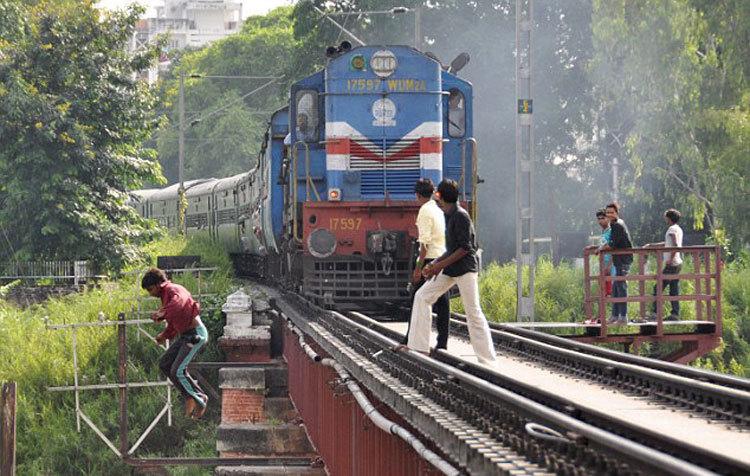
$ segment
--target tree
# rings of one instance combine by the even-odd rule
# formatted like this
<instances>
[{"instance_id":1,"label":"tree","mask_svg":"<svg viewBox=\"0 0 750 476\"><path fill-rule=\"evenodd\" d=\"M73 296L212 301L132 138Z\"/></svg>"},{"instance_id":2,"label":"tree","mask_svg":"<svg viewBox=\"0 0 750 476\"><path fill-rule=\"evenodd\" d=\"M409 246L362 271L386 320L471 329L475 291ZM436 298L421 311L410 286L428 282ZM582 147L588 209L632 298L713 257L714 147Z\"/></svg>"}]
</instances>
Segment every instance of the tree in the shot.
<instances>
[{"instance_id":1,"label":"tree","mask_svg":"<svg viewBox=\"0 0 750 476\"><path fill-rule=\"evenodd\" d=\"M288 92L288 85L299 76L290 74L297 45L292 36L291 7L279 7L265 16L248 17L243 25L242 31L199 50L186 52L181 56L168 77L159 85L161 107L167 113L158 132L159 159L170 181L177 181L179 116L178 111L178 78L180 74L186 75L185 88L186 127L185 134L185 179L223 177L249 170L254 166L271 113L284 105ZM267 85L268 80L234 78L230 76L279 76L283 79ZM222 79L202 78L190 78L191 75L228 76Z\"/></svg>"},{"instance_id":2,"label":"tree","mask_svg":"<svg viewBox=\"0 0 750 476\"><path fill-rule=\"evenodd\" d=\"M122 12L102 13L93 7L93 1L42 1L30 6L4 1L1 6L19 9L28 27L3 49L4 57L0 64L0 174L3 178L0 190L0 230L17 259L92 259L107 267L117 267L136 256L136 245L153 234L148 224L126 205L127 191L139 187L144 180L159 181L161 172L152 152L140 146L153 128L152 99L145 85L135 79L137 72L145 69L156 56L156 48L131 55L125 51L142 9L134 7Z\"/></svg>"}]
</instances>

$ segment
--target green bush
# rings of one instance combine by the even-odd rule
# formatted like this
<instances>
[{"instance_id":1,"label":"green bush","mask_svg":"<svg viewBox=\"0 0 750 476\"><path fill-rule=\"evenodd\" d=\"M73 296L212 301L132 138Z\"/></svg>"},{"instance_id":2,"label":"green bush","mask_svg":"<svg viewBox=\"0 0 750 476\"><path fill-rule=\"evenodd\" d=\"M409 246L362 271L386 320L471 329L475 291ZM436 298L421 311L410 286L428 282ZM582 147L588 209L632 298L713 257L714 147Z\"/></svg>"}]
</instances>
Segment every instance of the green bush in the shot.
<instances>
[{"instance_id":1,"label":"green bush","mask_svg":"<svg viewBox=\"0 0 750 476\"><path fill-rule=\"evenodd\" d=\"M159 303L145 298L145 292L140 289L140 272L145 266L155 263L155 254L201 254L203 266L218 266L219 270L206 279L205 291L214 294L202 299L202 317L209 330L210 340L200 360L223 360L216 342L223 328L220 307L234 287L229 258L219 248L204 242L168 237L149 246L150 262L135 267L119 281L103 283L97 288L77 294L49 300L41 305L20 309L0 300L0 356L0 381L16 381L18 385L18 423L17 444L18 474L92 474L123 475L132 473L83 421L81 433L76 432L75 401L73 392L49 392L46 387L73 385L72 335L70 330L49 330L45 328L45 316L50 324L98 321L100 313L113 320L119 312L127 312L130 319L141 302L141 309L155 308ZM197 423L181 416L181 397L173 390L173 427L168 427L163 419L137 451L137 455L188 456L215 456L215 428L218 417L216 405L212 406L208 419ZM77 329L77 345L79 385L117 382L117 329L113 326ZM127 332L128 346L128 381L149 381L162 380L157 364L162 351L130 325ZM128 395L129 442L131 446L166 403L166 391L162 387L129 390ZM80 405L83 412L118 446L118 390L81 391ZM195 292L195 277L174 278ZM161 328L147 323L142 327L153 335ZM179 474L209 474L204 470L185 470Z\"/></svg>"}]
</instances>

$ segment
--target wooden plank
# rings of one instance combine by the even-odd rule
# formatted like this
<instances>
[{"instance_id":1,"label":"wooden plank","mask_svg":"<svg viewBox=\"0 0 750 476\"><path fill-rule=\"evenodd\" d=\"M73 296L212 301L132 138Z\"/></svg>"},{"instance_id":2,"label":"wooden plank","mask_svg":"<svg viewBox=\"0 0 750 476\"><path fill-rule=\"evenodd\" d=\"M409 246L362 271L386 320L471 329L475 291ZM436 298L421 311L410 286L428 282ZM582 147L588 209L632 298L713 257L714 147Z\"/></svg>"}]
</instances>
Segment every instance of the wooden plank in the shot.
<instances>
[{"instance_id":1,"label":"wooden plank","mask_svg":"<svg viewBox=\"0 0 750 476\"><path fill-rule=\"evenodd\" d=\"M10 382L2 384L2 392L0 398L0 476L15 476L16 456L16 382Z\"/></svg>"}]
</instances>

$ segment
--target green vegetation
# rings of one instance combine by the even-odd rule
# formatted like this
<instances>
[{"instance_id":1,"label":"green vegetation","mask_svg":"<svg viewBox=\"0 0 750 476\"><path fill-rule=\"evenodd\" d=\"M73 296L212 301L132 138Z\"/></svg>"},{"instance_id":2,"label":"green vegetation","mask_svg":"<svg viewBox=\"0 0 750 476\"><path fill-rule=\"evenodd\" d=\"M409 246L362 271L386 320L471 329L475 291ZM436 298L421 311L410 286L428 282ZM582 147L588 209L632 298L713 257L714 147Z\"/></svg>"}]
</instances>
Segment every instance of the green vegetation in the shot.
<instances>
[{"instance_id":1,"label":"green vegetation","mask_svg":"<svg viewBox=\"0 0 750 476\"><path fill-rule=\"evenodd\" d=\"M90 1L62 0L34 1L0 0L0 115L0 227L3 237L2 259L89 259L108 269L120 269L123 264L136 258L137 245L153 237L153 227L126 205L127 191L141 186L143 182L163 180L152 152L142 147L155 125L152 108L153 99L146 85L134 79L136 73L146 68L155 57L156 47L134 54L125 53L142 9L134 7L120 13L102 14Z\"/></svg>"},{"instance_id":2,"label":"green vegetation","mask_svg":"<svg viewBox=\"0 0 750 476\"><path fill-rule=\"evenodd\" d=\"M109 319L116 319L118 312L126 312L129 319L137 317L131 313L139 295L145 308L157 306L140 288L141 271L147 263L143 263L117 283L104 283L101 287L47 302L27 309L20 309L0 300L0 356L0 381L16 380L19 386L18 415L18 474L92 474L125 475L131 473L83 421L81 434L76 431L75 402L73 392L48 392L45 387L73 385L72 339L70 330L46 330L44 320L48 315L50 324L97 321L100 311ZM224 360L216 343L223 327L220 307L233 289L232 274L228 256L210 242L168 237L147 246L148 263L154 264L156 255L202 255L202 267L219 267L210 277L203 275L202 290L216 295L202 298L202 318L209 331L211 341L198 359L210 361ZM181 416L182 398L173 390L173 425L170 429L163 419L136 453L142 456L215 456L215 429L218 418L218 406L214 405L200 424ZM115 327L79 328L77 335L79 378L80 385L117 382L117 332ZM161 381L157 364L162 351L130 325L128 329L128 381ZM81 409L117 446L118 400L116 389L81 392ZM129 439L131 446L166 403L164 388L129 390ZM174 279L195 292L197 283L193 276ZM206 470L185 470L177 474L207 474ZM156 325L143 325L153 335L159 330ZM207 373L206 378L214 381L216 377Z\"/></svg>"},{"instance_id":3,"label":"green vegetation","mask_svg":"<svg viewBox=\"0 0 750 476\"><path fill-rule=\"evenodd\" d=\"M750 262L746 254L724 268L722 275L722 293L723 334L722 345L694 365L750 378ZM537 320L543 322L581 322L584 316L583 295L583 270L566 263L555 266L543 256L537 268L535 294L536 302L535 315ZM485 268L480 277L480 294L482 307L489 320L499 322L514 322L516 309L516 290L515 285L516 269L514 264L500 265L493 263ZM681 309L682 320L695 319L695 306L685 301ZM665 354L665 350L644 346L641 350L642 354L655 357ZM682 280L681 284L681 294L688 294L694 291L693 282ZM454 298L451 303L452 310L463 313L463 307L459 298ZM628 308L630 317L640 317L638 304L630 304ZM630 282L629 295L637 295L637 283ZM692 272L690 262L686 261L683 273ZM649 284L646 292L651 292L653 284ZM593 292L599 292L595 286Z\"/></svg>"}]
</instances>

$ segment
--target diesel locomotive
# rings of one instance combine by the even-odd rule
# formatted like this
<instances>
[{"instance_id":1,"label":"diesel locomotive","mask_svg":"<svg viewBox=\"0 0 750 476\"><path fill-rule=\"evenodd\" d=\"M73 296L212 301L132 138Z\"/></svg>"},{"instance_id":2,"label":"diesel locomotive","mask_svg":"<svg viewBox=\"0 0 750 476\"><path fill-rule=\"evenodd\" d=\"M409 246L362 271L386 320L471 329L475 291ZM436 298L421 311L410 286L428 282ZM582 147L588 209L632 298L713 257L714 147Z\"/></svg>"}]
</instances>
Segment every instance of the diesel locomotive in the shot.
<instances>
[{"instance_id":1,"label":"diesel locomotive","mask_svg":"<svg viewBox=\"0 0 750 476\"><path fill-rule=\"evenodd\" d=\"M418 178L431 178L436 184L445 177L459 182L462 203L476 216L477 146L473 133L471 84L455 74L469 59L464 52L447 68L433 56L406 46L365 46L353 48L346 42L327 50L327 67L291 85L289 104L272 115L256 166L243 174L221 179L202 179L185 182L187 205L184 224L188 234L205 234L229 249L239 267L284 282L323 305L354 309L374 309L390 304L398 305L409 299L407 288L413 264L416 233L415 220L418 209L413 188ZM139 213L171 229L179 228L179 201L177 184L162 189L134 191L132 203Z\"/></svg>"}]
</instances>

